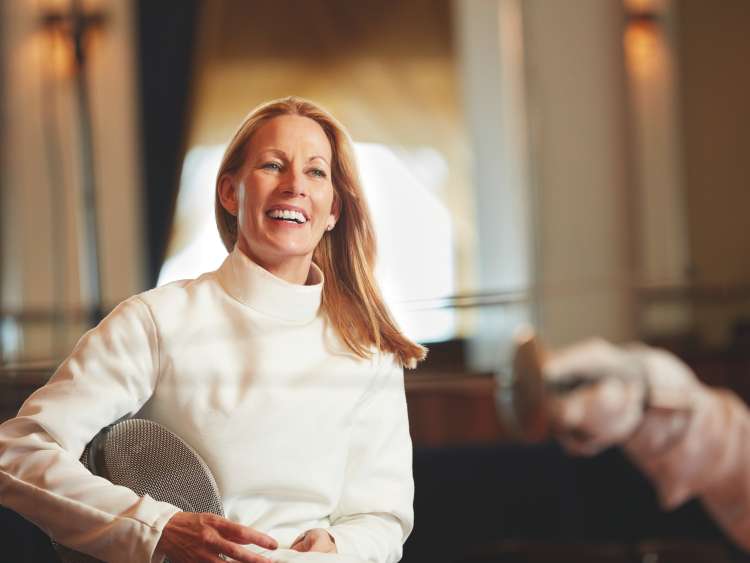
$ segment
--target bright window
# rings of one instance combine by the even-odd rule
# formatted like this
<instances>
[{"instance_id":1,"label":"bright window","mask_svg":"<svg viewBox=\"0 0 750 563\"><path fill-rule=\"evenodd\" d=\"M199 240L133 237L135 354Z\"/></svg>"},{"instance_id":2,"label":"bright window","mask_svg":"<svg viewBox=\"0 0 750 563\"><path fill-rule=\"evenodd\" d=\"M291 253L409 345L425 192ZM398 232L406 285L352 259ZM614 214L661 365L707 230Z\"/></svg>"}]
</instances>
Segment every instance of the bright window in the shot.
<instances>
[{"instance_id":1,"label":"bright window","mask_svg":"<svg viewBox=\"0 0 750 563\"><path fill-rule=\"evenodd\" d=\"M404 332L410 337L421 342L432 342L450 339L456 335L456 320L454 310L421 307L419 303L455 294L453 229L450 213L439 197L447 178L448 166L440 152L429 147L407 148L368 143L355 143L355 149L366 198L371 209L379 246L376 276L384 296ZM216 269L227 255L216 228L214 218L214 182L225 146L196 146L187 155L183 167L171 252L163 266L158 281L160 285L179 279L194 278L203 272Z\"/></svg>"}]
</instances>

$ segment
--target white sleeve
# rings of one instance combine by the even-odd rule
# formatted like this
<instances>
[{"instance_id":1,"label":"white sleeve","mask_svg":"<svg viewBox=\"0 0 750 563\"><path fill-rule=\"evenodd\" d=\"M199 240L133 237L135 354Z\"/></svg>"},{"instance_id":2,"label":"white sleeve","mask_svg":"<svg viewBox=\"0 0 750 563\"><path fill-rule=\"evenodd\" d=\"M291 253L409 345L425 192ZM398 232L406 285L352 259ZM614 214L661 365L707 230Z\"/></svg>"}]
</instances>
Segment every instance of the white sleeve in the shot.
<instances>
[{"instance_id":1,"label":"white sleeve","mask_svg":"<svg viewBox=\"0 0 750 563\"><path fill-rule=\"evenodd\" d=\"M162 557L153 553L164 525L179 509L170 504L139 496L129 489L93 475L78 461L84 447L100 429L127 414L135 412L152 395L159 371L159 354L156 328L149 309L139 297L133 297L120 304L95 328L86 333L47 384L31 395L22 406L17 416L0 425L0 503L16 511L40 527L59 543L109 562L139 562L160 561Z\"/></svg>"},{"instance_id":2,"label":"white sleeve","mask_svg":"<svg viewBox=\"0 0 750 563\"><path fill-rule=\"evenodd\" d=\"M355 412L345 481L339 503L331 518L330 532L335 540L339 554L352 556L374 563L395 563L401 559L403 544L413 528L413 502L414 488L412 472L412 447L410 438L402 368L394 363L391 355L382 357L383 365L374 383Z\"/></svg>"},{"instance_id":3,"label":"white sleeve","mask_svg":"<svg viewBox=\"0 0 750 563\"><path fill-rule=\"evenodd\" d=\"M731 535L738 544L746 550L750 550L750 412L745 404L730 391L701 386L700 393L695 397L691 411L683 415L656 410L647 414L639 429L626 445L626 451L649 477L658 490L662 505L668 509L679 505L693 496L698 496L720 526Z\"/></svg>"}]
</instances>

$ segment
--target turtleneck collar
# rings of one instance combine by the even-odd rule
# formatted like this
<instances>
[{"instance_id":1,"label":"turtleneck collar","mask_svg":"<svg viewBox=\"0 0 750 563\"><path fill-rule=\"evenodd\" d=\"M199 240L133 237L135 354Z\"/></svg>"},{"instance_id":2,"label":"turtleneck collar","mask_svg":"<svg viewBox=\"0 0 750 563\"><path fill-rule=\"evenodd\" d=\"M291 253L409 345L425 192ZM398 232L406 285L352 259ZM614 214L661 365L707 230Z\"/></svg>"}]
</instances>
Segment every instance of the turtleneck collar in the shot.
<instances>
[{"instance_id":1,"label":"turtleneck collar","mask_svg":"<svg viewBox=\"0 0 750 563\"><path fill-rule=\"evenodd\" d=\"M317 314L321 303L323 283L323 274L319 267L312 262L307 286L290 283L272 274L249 259L236 245L217 271L220 280L225 289L233 298L259 312L285 321L300 322L311 321Z\"/></svg>"}]
</instances>

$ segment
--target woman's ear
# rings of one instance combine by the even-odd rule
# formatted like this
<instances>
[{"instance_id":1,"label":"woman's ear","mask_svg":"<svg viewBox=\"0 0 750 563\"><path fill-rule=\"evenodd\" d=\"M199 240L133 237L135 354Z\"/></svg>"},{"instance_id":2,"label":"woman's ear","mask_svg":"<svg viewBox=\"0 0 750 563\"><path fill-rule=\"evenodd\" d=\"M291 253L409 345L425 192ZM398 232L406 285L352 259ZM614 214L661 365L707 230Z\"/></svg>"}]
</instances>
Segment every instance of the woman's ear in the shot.
<instances>
[{"instance_id":1,"label":"woman's ear","mask_svg":"<svg viewBox=\"0 0 750 563\"><path fill-rule=\"evenodd\" d=\"M328 231L332 230L335 225L338 221L340 215L340 211L341 203L340 197L334 195L330 214L327 226Z\"/></svg>"},{"instance_id":2,"label":"woman's ear","mask_svg":"<svg viewBox=\"0 0 750 563\"><path fill-rule=\"evenodd\" d=\"M237 216L238 212L238 200L237 187L231 175L229 174L223 174L219 180L218 191L218 197L223 208L232 215Z\"/></svg>"}]
</instances>

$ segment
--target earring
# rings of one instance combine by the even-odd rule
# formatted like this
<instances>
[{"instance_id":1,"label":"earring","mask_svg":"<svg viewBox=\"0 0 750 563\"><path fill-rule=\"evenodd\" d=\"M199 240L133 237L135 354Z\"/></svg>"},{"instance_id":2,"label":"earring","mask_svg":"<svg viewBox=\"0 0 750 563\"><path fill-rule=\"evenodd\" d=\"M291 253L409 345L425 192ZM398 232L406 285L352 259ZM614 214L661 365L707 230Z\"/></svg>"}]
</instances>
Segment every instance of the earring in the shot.
<instances>
[{"instance_id":1,"label":"earring","mask_svg":"<svg viewBox=\"0 0 750 563\"><path fill-rule=\"evenodd\" d=\"M335 225L331 224L327 226L326 230L329 231L333 230L334 226Z\"/></svg>"}]
</instances>

